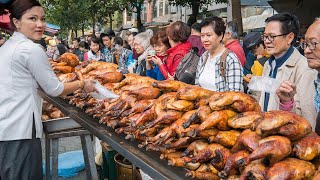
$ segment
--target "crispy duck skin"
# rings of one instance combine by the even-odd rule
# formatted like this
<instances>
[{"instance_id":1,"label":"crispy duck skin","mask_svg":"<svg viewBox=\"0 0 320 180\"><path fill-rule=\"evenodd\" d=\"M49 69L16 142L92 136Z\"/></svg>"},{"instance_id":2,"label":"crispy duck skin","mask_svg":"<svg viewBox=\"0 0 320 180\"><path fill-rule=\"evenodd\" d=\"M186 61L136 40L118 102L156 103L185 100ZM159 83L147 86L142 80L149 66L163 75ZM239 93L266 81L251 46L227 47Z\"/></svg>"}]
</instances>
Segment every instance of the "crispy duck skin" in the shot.
<instances>
[{"instance_id":1,"label":"crispy duck skin","mask_svg":"<svg viewBox=\"0 0 320 180\"><path fill-rule=\"evenodd\" d=\"M220 172L219 175L222 179L226 179L228 176L232 175L236 175L242 172L244 169L248 161L249 153L248 151L243 150L241 151L237 151L239 152L235 153L228 157L224 168L223 171Z\"/></svg>"},{"instance_id":2,"label":"crispy duck skin","mask_svg":"<svg viewBox=\"0 0 320 180\"><path fill-rule=\"evenodd\" d=\"M170 139L166 141L164 147L167 149L172 149L174 148L179 149L188 147L189 144L195 140L190 137L183 137L181 138L180 138L174 142L173 143L171 139ZM174 139L173 137L172 139Z\"/></svg>"},{"instance_id":3,"label":"crispy duck skin","mask_svg":"<svg viewBox=\"0 0 320 180\"><path fill-rule=\"evenodd\" d=\"M210 144L203 149L199 151L199 153L190 159L190 162L196 163L197 162L204 162L209 160L212 159L212 164L217 168L216 164L217 165L219 166L218 170L220 170L224 168L225 163L227 159L231 154L230 150L219 144L215 143L211 144ZM220 166L223 165L222 167Z\"/></svg>"},{"instance_id":4,"label":"crispy duck skin","mask_svg":"<svg viewBox=\"0 0 320 180\"><path fill-rule=\"evenodd\" d=\"M96 76L97 79L102 79L102 82L103 84L108 83L115 83L120 82L123 78L124 76L119 72L107 72L107 73Z\"/></svg>"},{"instance_id":5,"label":"crispy duck skin","mask_svg":"<svg viewBox=\"0 0 320 180\"><path fill-rule=\"evenodd\" d=\"M208 138L209 143L213 143L215 142L220 144L226 147L231 148L233 147L237 140L240 135L240 132L236 130L231 130L229 131L220 131L215 135Z\"/></svg>"},{"instance_id":6,"label":"crispy duck skin","mask_svg":"<svg viewBox=\"0 0 320 180\"><path fill-rule=\"evenodd\" d=\"M150 109L145 111L141 113L141 114L138 119L137 118L135 122L134 120L131 124L131 126L135 127L139 127L144 125L145 123L149 121L153 121L155 117L155 113L153 108Z\"/></svg>"},{"instance_id":7,"label":"crispy duck skin","mask_svg":"<svg viewBox=\"0 0 320 180\"><path fill-rule=\"evenodd\" d=\"M255 129L257 133L263 136L273 135L276 134L284 136L294 141L294 140L298 140L302 138L306 135L311 132L312 129L311 126L307 120L293 113L286 111L268 111L270 112L266 112L264 117Z\"/></svg>"},{"instance_id":8,"label":"crispy duck skin","mask_svg":"<svg viewBox=\"0 0 320 180\"><path fill-rule=\"evenodd\" d=\"M246 112L238 114L234 117L228 120L228 125L233 128L238 129L247 129L251 128L253 123L258 121L263 118L264 114L263 112L253 111L248 111L250 112Z\"/></svg>"},{"instance_id":9,"label":"crispy duck skin","mask_svg":"<svg viewBox=\"0 0 320 180\"><path fill-rule=\"evenodd\" d=\"M177 101L171 102L167 104L166 109L169 110L185 111L186 112L194 109L194 105L193 102L185 100L179 100Z\"/></svg>"},{"instance_id":10,"label":"crispy duck skin","mask_svg":"<svg viewBox=\"0 0 320 180\"><path fill-rule=\"evenodd\" d=\"M189 85L182 88L177 91L177 98L183 100L194 101L198 99L205 98L207 98L211 96L214 92L209 90L204 89L198 86L195 86Z\"/></svg>"},{"instance_id":11,"label":"crispy duck skin","mask_svg":"<svg viewBox=\"0 0 320 180\"><path fill-rule=\"evenodd\" d=\"M66 83L71 82L77 80L78 77L77 76L75 73L65 73L67 74L62 74L58 76L58 78L61 82Z\"/></svg>"},{"instance_id":12,"label":"crispy duck skin","mask_svg":"<svg viewBox=\"0 0 320 180\"><path fill-rule=\"evenodd\" d=\"M65 53L61 55L57 60L58 62L67 63L65 64L72 67L76 67L79 63L79 61L78 56L72 53Z\"/></svg>"},{"instance_id":13,"label":"crispy duck skin","mask_svg":"<svg viewBox=\"0 0 320 180\"><path fill-rule=\"evenodd\" d=\"M137 101L134 105L130 110L123 113L123 116L127 116L131 114L140 113L151 108L154 104L156 101L156 99L151 99L147 100L141 100Z\"/></svg>"},{"instance_id":14,"label":"crispy duck skin","mask_svg":"<svg viewBox=\"0 0 320 180\"><path fill-rule=\"evenodd\" d=\"M240 179L241 180L253 179L262 180L267 180L267 172L268 168L264 165L263 160L254 160L256 161L252 161L249 165L247 165L241 174Z\"/></svg>"},{"instance_id":15,"label":"crispy duck skin","mask_svg":"<svg viewBox=\"0 0 320 180\"><path fill-rule=\"evenodd\" d=\"M188 147L181 155L182 157L192 155L196 155L202 150L206 148L209 144L206 142L202 140L197 140L193 142L188 146Z\"/></svg>"},{"instance_id":16,"label":"crispy duck skin","mask_svg":"<svg viewBox=\"0 0 320 180\"><path fill-rule=\"evenodd\" d=\"M197 130L199 132L203 130L213 128L211 127L216 127L220 122L221 121L226 121L230 118L231 118L236 115L236 113L230 110L222 110L220 111L215 111L210 114L206 117L205 121L201 123L201 124Z\"/></svg>"},{"instance_id":17,"label":"crispy duck skin","mask_svg":"<svg viewBox=\"0 0 320 180\"><path fill-rule=\"evenodd\" d=\"M246 150L251 152L257 149L259 145L259 141L260 141L262 137L254 131L249 130L251 129L247 129L243 131L238 138L234 146L232 147L231 152L235 153L241 150Z\"/></svg>"},{"instance_id":18,"label":"crispy duck skin","mask_svg":"<svg viewBox=\"0 0 320 180\"><path fill-rule=\"evenodd\" d=\"M134 90L129 91L129 95L132 95L136 97L138 99L136 100L149 99L154 99L158 98L158 97L160 94L160 89L151 87L146 87L142 88Z\"/></svg>"},{"instance_id":19,"label":"crispy duck skin","mask_svg":"<svg viewBox=\"0 0 320 180\"><path fill-rule=\"evenodd\" d=\"M177 167L181 167L186 168L190 170L195 170L202 164L198 163L188 163L184 162L184 159L182 158L176 157L178 158L174 158L168 159L168 165Z\"/></svg>"},{"instance_id":20,"label":"crispy duck skin","mask_svg":"<svg viewBox=\"0 0 320 180\"><path fill-rule=\"evenodd\" d=\"M188 85L184 83L179 81L173 80L165 80L163 81L158 81L153 83L153 86L162 90L167 91L177 91L182 88Z\"/></svg>"},{"instance_id":21,"label":"crispy duck skin","mask_svg":"<svg viewBox=\"0 0 320 180\"><path fill-rule=\"evenodd\" d=\"M220 110L228 108L232 108L238 112L256 111L260 111L261 109L257 101L252 97L244 93L240 92L221 92L219 93L214 93L208 100L209 106L210 106L212 110Z\"/></svg>"},{"instance_id":22,"label":"crispy duck skin","mask_svg":"<svg viewBox=\"0 0 320 180\"><path fill-rule=\"evenodd\" d=\"M288 138L281 136L269 136L259 141L259 145L257 149L252 152L249 156L249 160L252 161L259 159L267 159L271 165L280 161L289 156L292 150L291 146L291 142Z\"/></svg>"},{"instance_id":23,"label":"crispy duck skin","mask_svg":"<svg viewBox=\"0 0 320 180\"><path fill-rule=\"evenodd\" d=\"M152 121L145 126L148 128L150 128L158 124L170 124L178 119L182 117L183 112L176 111L172 110L167 110L169 111L164 111L160 114L157 113L157 119L156 119Z\"/></svg>"},{"instance_id":24,"label":"crispy duck skin","mask_svg":"<svg viewBox=\"0 0 320 180\"><path fill-rule=\"evenodd\" d=\"M54 69L52 70L63 73L64 74L70 73L74 72L74 68L70 66L56 66L52 68Z\"/></svg>"},{"instance_id":25,"label":"crispy duck skin","mask_svg":"<svg viewBox=\"0 0 320 180\"><path fill-rule=\"evenodd\" d=\"M306 161L293 158L288 158L275 164L267 171L267 179L270 180L276 180L281 179L292 180L311 179L314 174L315 174L316 170L313 164L309 162Z\"/></svg>"},{"instance_id":26,"label":"crispy duck skin","mask_svg":"<svg viewBox=\"0 0 320 180\"><path fill-rule=\"evenodd\" d=\"M208 129L200 131L198 135L196 136L203 138L208 138L212 136L215 136L219 131L219 130L215 128L210 128L212 129Z\"/></svg>"},{"instance_id":27,"label":"crispy duck skin","mask_svg":"<svg viewBox=\"0 0 320 180\"><path fill-rule=\"evenodd\" d=\"M96 61L89 63L85 68L81 68L78 72L80 72L82 74L86 74L93 70L96 70L108 68L117 69L118 67L119 66L113 63L104 62L100 61Z\"/></svg>"},{"instance_id":28,"label":"crispy duck skin","mask_svg":"<svg viewBox=\"0 0 320 180\"><path fill-rule=\"evenodd\" d=\"M309 161L313 160L314 158L320 155L320 136L319 136L314 132L310 133L310 134L294 143L293 148L293 154L300 159L304 160Z\"/></svg>"},{"instance_id":29,"label":"crispy duck skin","mask_svg":"<svg viewBox=\"0 0 320 180\"><path fill-rule=\"evenodd\" d=\"M201 180L220 180L219 176L211 172L204 172L192 171L188 171L190 172L186 173L186 177L189 177Z\"/></svg>"},{"instance_id":30,"label":"crispy duck skin","mask_svg":"<svg viewBox=\"0 0 320 180\"><path fill-rule=\"evenodd\" d=\"M96 70L93 70L88 73L88 75L93 76L100 76L110 72L116 72L116 68L111 66L110 67Z\"/></svg>"},{"instance_id":31,"label":"crispy duck skin","mask_svg":"<svg viewBox=\"0 0 320 180\"><path fill-rule=\"evenodd\" d=\"M131 91L147 87L153 87L151 84L147 83L142 83L138 84L135 84L127 85L121 88L121 91Z\"/></svg>"}]
</instances>

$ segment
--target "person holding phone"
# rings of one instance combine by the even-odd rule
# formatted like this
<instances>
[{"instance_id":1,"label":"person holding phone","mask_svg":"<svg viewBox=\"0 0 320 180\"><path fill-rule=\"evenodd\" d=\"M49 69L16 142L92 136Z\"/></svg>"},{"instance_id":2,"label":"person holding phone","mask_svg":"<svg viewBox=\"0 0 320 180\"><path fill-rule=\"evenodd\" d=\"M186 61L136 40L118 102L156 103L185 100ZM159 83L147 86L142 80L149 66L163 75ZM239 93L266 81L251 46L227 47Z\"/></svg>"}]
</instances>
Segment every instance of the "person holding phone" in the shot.
<instances>
[{"instance_id":1,"label":"person holding phone","mask_svg":"<svg viewBox=\"0 0 320 180\"><path fill-rule=\"evenodd\" d=\"M166 34L166 31L162 30L161 30L151 38L150 43L153 48L153 50L149 50L146 63L146 67L147 71L146 70L146 75L153 78L157 80L163 80L165 79L160 70L158 65L156 64L160 64L163 63L165 58L167 58L167 51L170 47L169 40Z\"/></svg>"}]
</instances>

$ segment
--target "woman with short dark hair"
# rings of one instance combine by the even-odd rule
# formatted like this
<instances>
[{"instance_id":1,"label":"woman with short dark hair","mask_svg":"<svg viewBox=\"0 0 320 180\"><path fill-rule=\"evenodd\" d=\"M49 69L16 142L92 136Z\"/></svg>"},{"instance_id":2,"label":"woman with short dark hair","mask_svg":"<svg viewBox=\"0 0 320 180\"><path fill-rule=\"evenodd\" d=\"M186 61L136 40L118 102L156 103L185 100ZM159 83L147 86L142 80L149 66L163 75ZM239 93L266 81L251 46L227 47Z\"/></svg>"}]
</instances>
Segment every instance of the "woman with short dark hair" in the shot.
<instances>
[{"instance_id":1,"label":"woman with short dark hair","mask_svg":"<svg viewBox=\"0 0 320 180\"><path fill-rule=\"evenodd\" d=\"M190 50L192 47L191 43L187 41L189 36L191 32L190 27L189 27L183 22L179 21L173 23L168 27L166 31L169 41L171 47L167 52L168 56L164 63L159 61L155 62L160 68L160 70L165 79L173 79L174 76L177 68L180 62L183 58Z\"/></svg>"},{"instance_id":2,"label":"woman with short dark hair","mask_svg":"<svg viewBox=\"0 0 320 180\"><path fill-rule=\"evenodd\" d=\"M41 143L40 139L43 135L42 128L41 114L42 98L37 94L38 88L42 88L48 95L55 96L66 95L82 88L87 93L94 89L92 81L76 81L68 83L63 83L58 80L49 63L48 58L43 48L35 42L41 39L46 26L44 9L38 1L34 0L16 0L3 4L0 3L0 12L9 11L10 15L10 20L14 29L14 33L10 38L0 49L0 70L1 74L0 79L1 82L0 87L0 180L42 180L42 156Z\"/></svg>"},{"instance_id":3,"label":"woman with short dark hair","mask_svg":"<svg viewBox=\"0 0 320 180\"><path fill-rule=\"evenodd\" d=\"M203 45L206 50L200 58L197 69L195 84L209 90L222 92L225 91L243 91L242 79L243 76L242 71L242 67L239 60L236 55L232 52L228 51L224 46L222 42L226 28L223 19L219 17L214 17L204 20L201 24L201 40ZM221 64L223 60L225 63L224 69L221 69ZM225 59L222 58L225 57Z\"/></svg>"}]
</instances>

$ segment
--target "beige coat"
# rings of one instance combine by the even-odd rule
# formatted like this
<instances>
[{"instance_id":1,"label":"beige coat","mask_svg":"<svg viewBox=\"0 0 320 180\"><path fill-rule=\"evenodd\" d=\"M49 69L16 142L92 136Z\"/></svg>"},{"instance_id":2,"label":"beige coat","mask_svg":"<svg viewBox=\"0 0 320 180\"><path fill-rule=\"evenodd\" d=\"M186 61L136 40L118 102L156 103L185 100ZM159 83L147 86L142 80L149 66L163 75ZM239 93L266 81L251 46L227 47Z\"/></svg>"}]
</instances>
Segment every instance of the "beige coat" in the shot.
<instances>
[{"instance_id":1,"label":"beige coat","mask_svg":"<svg viewBox=\"0 0 320 180\"><path fill-rule=\"evenodd\" d=\"M316 113L314 101L315 92L314 83L317 73L316 71L309 68L307 64L307 59L303 56L294 48L294 51L288 59L282 66L278 68L278 73L277 71L276 79L280 82L287 80L294 83L296 85L296 89L297 93L294 98L295 106L291 111L307 119L310 123L314 131L316 120ZM270 94L268 106L268 111L273 110L279 110L279 103L280 101L275 92L274 94ZM264 68L262 76L269 76L271 69L270 65L267 61L264 65ZM265 95L262 91L261 96L259 103L263 110Z\"/></svg>"}]
</instances>

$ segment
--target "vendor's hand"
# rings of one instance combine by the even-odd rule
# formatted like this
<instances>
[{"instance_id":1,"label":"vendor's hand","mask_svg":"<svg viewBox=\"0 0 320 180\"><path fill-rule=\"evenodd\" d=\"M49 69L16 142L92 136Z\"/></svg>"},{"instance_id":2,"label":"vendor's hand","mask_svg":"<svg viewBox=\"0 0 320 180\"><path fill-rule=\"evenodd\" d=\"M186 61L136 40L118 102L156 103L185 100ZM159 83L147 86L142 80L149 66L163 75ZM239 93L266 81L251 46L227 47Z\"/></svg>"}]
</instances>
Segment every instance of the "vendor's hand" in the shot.
<instances>
[{"instance_id":1,"label":"vendor's hand","mask_svg":"<svg viewBox=\"0 0 320 180\"><path fill-rule=\"evenodd\" d=\"M85 80L84 83L85 83L83 89L83 91L87 93L92 92L97 92L97 90L94 85L94 81L92 80Z\"/></svg>"},{"instance_id":2,"label":"vendor's hand","mask_svg":"<svg viewBox=\"0 0 320 180\"><path fill-rule=\"evenodd\" d=\"M296 88L295 84L292 84L294 83L287 81L283 81L285 82L282 82L276 91L277 94L279 98L282 103L284 102L288 102L293 100L294 96L296 93Z\"/></svg>"},{"instance_id":3,"label":"vendor's hand","mask_svg":"<svg viewBox=\"0 0 320 180\"><path fill-rule=\"evenodd\" d=\"M152 59L152 60L154 63L155 64L159 66L162 64L162 60L158 57L157 56L153 56Z\"/></svg>"}]
</instances>

